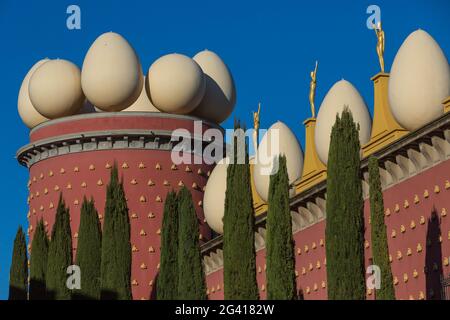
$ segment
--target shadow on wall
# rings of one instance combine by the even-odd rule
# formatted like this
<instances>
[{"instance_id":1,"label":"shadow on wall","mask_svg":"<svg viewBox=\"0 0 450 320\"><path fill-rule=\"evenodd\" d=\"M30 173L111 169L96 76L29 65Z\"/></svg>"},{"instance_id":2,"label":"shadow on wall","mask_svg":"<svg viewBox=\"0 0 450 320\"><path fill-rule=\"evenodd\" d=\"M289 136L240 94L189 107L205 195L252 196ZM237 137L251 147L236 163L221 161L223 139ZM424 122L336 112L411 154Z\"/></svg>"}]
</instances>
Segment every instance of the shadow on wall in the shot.
<instances>
[{"instance_id":1,"label":"shadow on wall","mask_svg":"<svg viewBox=\"0 0 450 320\"><path fill-rule=\"evenodd\" d=\"M158 272L155 277L154 279L152 288L150 292L150 300L157 300L157 281L158 283L159 272Z\"/></svg>"},{"instance_id":2,"label":"shadow on wall","mask_svg":"<svg viewBox=\"0 0 450 320\"><path fill-rule=\"evenodd\" d=\"M426 278L426 299L437 300L442 299L442 289L441 280L443 276L442 261L441 231L441 222L438 213L434 207L428 220L426 239L426 245L425 266L424 270Z\"/></svg>"},{"instance_id":3,"label":"shadow on wall","mask_svg":"<svg viewBox=\"0 0 450 320\"><path fill-rule=\"evenodd\" d=\"M298 299L296 300L304 300L304 295L303 290L301 287L298 291L297 296Z\"/></svg>"}]
</instances>

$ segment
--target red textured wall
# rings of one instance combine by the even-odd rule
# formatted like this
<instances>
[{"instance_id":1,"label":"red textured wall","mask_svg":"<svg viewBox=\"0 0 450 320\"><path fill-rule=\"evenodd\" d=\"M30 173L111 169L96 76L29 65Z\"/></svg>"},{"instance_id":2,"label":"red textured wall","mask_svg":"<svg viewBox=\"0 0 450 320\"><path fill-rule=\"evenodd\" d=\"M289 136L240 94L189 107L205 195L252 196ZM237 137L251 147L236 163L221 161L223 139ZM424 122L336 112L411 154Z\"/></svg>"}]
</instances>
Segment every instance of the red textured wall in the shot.
<instances>
[{"instance_id":1,"label":"red textured wall","mask_svg":"<svg viewBox=\"0 0 450 320\"><path fill-rule=\"evenodd\" d=\"M393 259L391 264L393 276L398 279L395 289L397 299L440 299L440 275L448 276L450 269L448 265L448 259L450 255L450 222L446 212L450 209L450 161L446 161L427 170L388 189L384 193L384 201L387 212L385 219L390 253ZM298 288L303 294L304 299L327 299L325 247L320 244L325 238L325 221L322 221L294 234L295 246L297 281ZM210 274L207 278L207 284L210 299L223 299L223 290L212 293L212 288L218 285L223 289L222 269ZM257 251L257 277L261 298L265 298L265 249ZM366 201L364 210L366 226L365 259L368 266L371 253L370 226L369 222L370 210L368 201ZM367 291L367 299L374 299L374 292ZM430 220L433 211L436 211L436 218ZM396 236L392 238L392 230L396 230ZM418 252L417 247L420 243L422 251ZM397 252L401 252L401 258L397 258ZM423 195L427 189L428 196ZM410 256L407 248L411 249ZM403 225L405 229L401 231Z\"/></svg>"},{"instance_id":2,"label":"red textured wall","mask_svg":"<svg viewBox=\"0 0 450 320\"><path fill-rule=\"evenodd\" d=\"M96 207L103 222L106 191L111 169L107 168L117 162L119 169L119 176L122 177L128 205L131 227L131 243L134 248L132 255L132 290L134 299L147 299L151 297L154 285L154 280L158 272L160 251L160 232L164 203L167 192L173 189L178 190L180 181L191 191L199 220L202 242L210 239L211 233L204 220L202 205L203 195L203 188L207 182L208 172L214 168L210 165L182 165L172 168L170 151L133 149L99 150L67 154L42 160L31 166L29 186L29 234L32 239L38 220L42 217L50 234L53 223L60 191L70 209L74 256L76 252L80 212L83 196L94 198ZM60 123L57 128L45 127L34 133L42 137L48 134L59 135L74 128L74 123ZM109 124L97 120L96 130L111 129ZM149 118L140 124L155 129ZM165 122L168 127L174 125L167 118ZM148 186L149 180L153 180L154 186ZM75 129L86 128L80 125ZM136 123L143 119L134 119ZM164 186L164 181L168 182L168 186ZM40 133L45 128L45 135ZM158 163L161 170L156 169ZM185 119L183 124L189 123Z\"/></svg>"},{"instance_id":3,"label":"red textured wall","mask_svg":"<svg viewBox=\"0 0 450 320\"><path fill-rule=\"evenodd\" d=\"M395 287L397 299L419 299L422 295L428 299L435 299L439 298L440 285L439 280L441 274L447 276L450 271L448 264L448 258L450 254L450 218L446 214L450 207L450 186L447 181L450 177L450 160L431 168L387 190L384 194L385 209L390 211L390 215L385 217L390 252L393 259L391 264L393 276L398 278L398 283ZM436 214L436 219L429 220L434 210ZM397 258L397 251L401 251L402 259ZM396 238L391 237L394 229L396 233ZM422 251L418 252L417 247L420 243ZM408 248L411 248L411 255L408 255ZM426 220L421 224L421 216ZM366 204L366 216L369 211ZM370 240L370 233L365 236ZM413 221L416 227L410 226ZM428 197L423 194L428 191ZM403 224L405 231L401 232ZM406 273L407 281L403 278ZM416 270L418 275L413 275ZM405 199L408 203L405 206Z\"/></svg>"}]
</instances>

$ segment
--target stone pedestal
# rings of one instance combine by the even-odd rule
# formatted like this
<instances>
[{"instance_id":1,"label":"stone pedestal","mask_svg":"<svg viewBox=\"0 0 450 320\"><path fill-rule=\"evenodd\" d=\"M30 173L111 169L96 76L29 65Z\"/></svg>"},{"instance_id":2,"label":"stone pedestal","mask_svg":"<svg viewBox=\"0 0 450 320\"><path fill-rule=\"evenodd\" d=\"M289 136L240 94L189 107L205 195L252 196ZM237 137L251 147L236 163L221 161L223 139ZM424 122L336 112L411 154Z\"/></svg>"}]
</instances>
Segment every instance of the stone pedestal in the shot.
<instances>
[{"instance_id":1,"label":"stone pedestal","mask_svg":"<svg viewBox=\"0 0 450 320\"><path fill-rule=\"evenodd\" d=\"M309 118L304 121L305 129L306 132L305 137L305 154L303 170L301 180L296 184L295 189L297 194L302 192L308 189L314 185L326 179L326 167L320 160L317 154L315 146L315 134L316 118Z\"/></svg>"},{"instance_id":2,"label":"stone pedestal","mask_svg":"<svg viewBox=\"0 0 450 320\"><path fill-rule=\"evenodd\" d=\"M370 79L374 82L374 115L372 127L371 138L369 142L362 147L364 158L397 140L401 137L408 133L408 131L400 126L396 121L393 116L390 109L388 97L388 90L389 74L380 72Z\"/></svg>"}]
</instances>

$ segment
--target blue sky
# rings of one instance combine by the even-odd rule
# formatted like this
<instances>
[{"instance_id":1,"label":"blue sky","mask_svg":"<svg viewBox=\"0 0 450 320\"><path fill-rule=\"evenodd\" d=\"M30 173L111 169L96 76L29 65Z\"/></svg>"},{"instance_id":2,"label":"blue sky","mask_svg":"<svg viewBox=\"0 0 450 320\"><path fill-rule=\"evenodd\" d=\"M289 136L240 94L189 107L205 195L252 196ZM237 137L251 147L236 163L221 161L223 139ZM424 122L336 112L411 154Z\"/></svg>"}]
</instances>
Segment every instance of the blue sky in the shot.
<instances>
[{"instance_id":1,"label":"blue sky","mask_svg":"<svg viewBox=\"0 0 450 320\"><path fill-rule=\"evenodd\" d=\"M19 165L14 158L17 149L28 142L28 130L22 123L17 112L17 95L23 77L35 62L45 57L69 59L81 67L85 53L97 36L104 32L113 31L122 34L134 47L140 58L145 73L153 61L162 55L175 52L191 56L206 48L219 54L232 71L237 87L237 105L233 116L223 124L225 128L231 127L235 116L252 125L251 111L256 110L258 101L262 101L261 128L266 128L278 120L285 122L295 133L303 145L304 141L303 120L311 115L308 101L309 83L309 72L314 66L315 60L320 60L316 99L317 108L332 84L343 78L351 82L357 87L371 110L373 97L370 79L379 69L375 48L376 40L373 31L366 28L366 8L373 3L379 6L386 35L385 69L389 70L396 52L407 35L418 28L424 29L434 37L448 57L450 50L450 0L431 0L359 1L355 0L325 1L274 0L270 1L202 0L183 1L179 0L164 1L160 0L94 1L34 1L0 0L0 38L2 42L0 53L1 72L0 91L3 99L2 152L0 160L3 176L0 186L0 299L7 299L9 270L12 242L18 226L26 227L27 170ZM81 30L67 30L66 25L66 9L71 3L81 7Z\"/></svg>"}]
</instances>

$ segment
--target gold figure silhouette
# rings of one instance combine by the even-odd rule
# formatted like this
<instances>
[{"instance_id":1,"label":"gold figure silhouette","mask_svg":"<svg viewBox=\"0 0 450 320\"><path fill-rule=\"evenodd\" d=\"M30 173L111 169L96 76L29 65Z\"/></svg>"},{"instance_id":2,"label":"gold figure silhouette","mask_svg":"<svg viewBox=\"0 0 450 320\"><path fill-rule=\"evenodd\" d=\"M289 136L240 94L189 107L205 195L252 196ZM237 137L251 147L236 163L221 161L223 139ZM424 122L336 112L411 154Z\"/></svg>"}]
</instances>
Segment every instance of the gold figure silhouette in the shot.
<instances>
[{"instance_id":1,"label":"gold figure silhouette","mask_svg":"<svg viewBox=\"0 0 450 320\"><path fill-rule=\"evenodd\" d=\"M385 68L384 67L384 56L383 58L385 47L385 34L383 29L382 31L382 27L381 22L380 20L377 25L373 24L372 24L376 34L377 38L377 46L376 48L379 59L380 67L382 72L384 73Z\"/></svg>"},{"instance_id":2,"label":"gold figure silhouette","mask_svg":"<svg viewBox=\"0 0 450 320\"><path fill-rule=\"evenodd\" d=\"M261 103L258 103L258 110L257 112L253 112L254 125L254 129L257 130L259 129L260 117L260 115Z\"/></svg>"},{"instance_id":3,"label":"gold figure silhouette","mask_svg":"<svg viewBox=\"0 0 450 320\"><path fill-rule=\"evenodd\" d=\"M318 66L318 62L316 61L315 67L314 71L311 71L310 74L311 79L310 86L309 100L311 108L312 117L315 118L315 106L314 102L315 98L316 80L316 75Z\"/></svg>"},{"instance_id":4,"label":"gold figure silhouette","mask_svg":"<svg viewBox=\"0 0 450 320\"><path fill-rule=\"evenodd\" d=\"M258 146L258 134L260 123L260 115L261 103L258 103L258 110L257 112L253 112L254 130L253 133L253 141L255 154Z\"/></svg>"}]
</instances>

